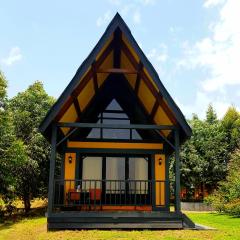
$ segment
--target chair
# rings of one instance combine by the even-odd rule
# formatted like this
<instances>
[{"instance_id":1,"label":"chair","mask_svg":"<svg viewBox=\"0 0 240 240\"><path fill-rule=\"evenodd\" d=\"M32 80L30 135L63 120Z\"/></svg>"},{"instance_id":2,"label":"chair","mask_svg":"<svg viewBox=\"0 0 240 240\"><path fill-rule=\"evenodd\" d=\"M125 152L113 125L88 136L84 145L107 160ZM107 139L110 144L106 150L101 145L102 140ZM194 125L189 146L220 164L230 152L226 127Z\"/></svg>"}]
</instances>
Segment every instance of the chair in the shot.
<instances>
[{"instance_id":1,"label":"chair","mask_svg":"<svg viewBox=\"0 0 240 240\"><path fill-rule=\"evenodd\" d=\"M94 208L96 207L95 205L96 203L100 203L101 201L102 189L97 189L93 188L95 189L89 189L89 192L90 202L94 204ZM101 206L100 207L101 209Z\"/></svg>"},{"instance_id":2,"label":"chair","mask_svg":"<svg viewBox=\"0 0 240 240\"><path fill-rule=\"evenodd\" d=\"M80 201L80 192L78 192L74 189L69 189L67 195L68 193L68 202Z\"/></svg>"}]
</instances>

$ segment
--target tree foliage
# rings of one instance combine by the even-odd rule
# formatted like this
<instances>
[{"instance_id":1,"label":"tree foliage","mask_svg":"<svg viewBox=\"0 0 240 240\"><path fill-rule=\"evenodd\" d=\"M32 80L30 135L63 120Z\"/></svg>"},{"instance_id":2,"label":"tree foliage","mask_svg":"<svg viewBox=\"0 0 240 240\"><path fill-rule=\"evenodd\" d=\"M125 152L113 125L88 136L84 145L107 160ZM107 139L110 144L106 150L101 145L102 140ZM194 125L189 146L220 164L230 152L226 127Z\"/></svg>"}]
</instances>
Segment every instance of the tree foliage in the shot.
<instances>
[{"instance_id":1,"label":"tree foliage","mask_svg":"<svg viewBox=\"0 0 240 240\"><path fill-rule=\"evenodd\" d=\"M187 188L187 198L193 197L193 189L201 187L210 192L215 189L221 180L225 179L227 172L227 166L231 153L239 146L240 132L239 124L240 118L238 113L234 107L230 107L222 120L218 120L212 105L209 105L206 115L206 120L201 120L195 115L189 122L192 128L193 134L191 138L181 147L180 155L181 159L181 177L182 187Z\"/></svg>"},{"instance_id":2,"label":"tree foliage","mask_svg":"<svg viewBox=\"0 0 240 240\"><path fill-rule=\"evenodd\" d=\"M23 143L22 152L21 150L22 156L27 156L27 160L16 170L17 174L16 194L24 201L26 211L30 210L30 201L32 197L41 196L46 196L49 167L49 150L50 148L48 143L38 131L38 126L55 100L46 93L41 82L36 82L27 89L27 90L18 94L17 96L10 100L10 108L13 114L13 119L15 134L17 138Z\"/></svg>"},{"instance_id":3,"label":"tree foliage","mask_svg":"<svg viewBox=\"0 0 240 240\"><path fill-rule=\"evenodd\" d=\"M228 166L228 174L226 180L220 182L217 190L210 196L205 200L216 208L215 209L221 212L225 212L234 215L240 216L240 149L238 149L232 154L231 155L230 160Z\"/></svg>"}]
</instances>

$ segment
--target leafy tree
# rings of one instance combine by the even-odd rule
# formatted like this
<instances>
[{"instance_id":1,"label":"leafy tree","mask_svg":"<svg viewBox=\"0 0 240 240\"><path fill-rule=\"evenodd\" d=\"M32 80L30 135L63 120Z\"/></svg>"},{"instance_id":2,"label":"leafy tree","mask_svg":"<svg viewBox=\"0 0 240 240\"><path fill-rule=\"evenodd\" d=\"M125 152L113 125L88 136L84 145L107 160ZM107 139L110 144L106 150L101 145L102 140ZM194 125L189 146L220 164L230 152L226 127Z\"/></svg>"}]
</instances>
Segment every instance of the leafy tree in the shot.
<instances>
[{"instance_id":1,"label":"leafy tree","mask_svg":"<svg viewBox=\"0 0 240 240\"><path fill-rule=\"evenodd\" d=\"M227 137L228 146L227 150L230 152L234 152L236 148L238 148L240 145L240 113L238 112L237 112L236 108L232 106L233 107L229 107L229 108L224 116L222 120L222 124L223 128L226 133Z\"/></svg>"},{"instance_id":2,"label":"leafy tree","mask_svg":"<svg viewBox=\"0 0 240 240\"><path fill-rule=\"evenodd\" d=\"M42 196L46 196L49 168L49 145L43 137L38 131L38 126L54 102L53 98L48 96L43 87L42 83L37 81L25 91L18 94L17 96L10 100L10 107L13 114L13 118L15 133L18 139L22 141L23 145L22 150L22 158L26 153L27 161L16 170L18 175L17 180L16 192L20 198L24 201L25 209L27 212L30 208L30 201L32 197Z\"/></svg>"},{"instance_id":3,"label":"leafy tree","mask_svg":"<svg viewBox=\"0 0 240 240\"><path fill-rule=\"evenodd\" d=\"M205 200L216 208L215 209L221 212L221 211L234 215L240 216L240 167L239 169L240 163L240 149L238 149L233 153L231 154L230 161L228 165L228 174L226 180L220 182L219 185L218 189L211 195Z\"/></svg>"},{"instance_id":4,"label":"leafy tree","mask_svg":"<svg viewBox=\"0 0 240 240\"><path fill-rule=\"evenodd\" d=\"M13 158L10 150L15 140L14 129L12 115L8 108L6 91L7 87L7 82L5 78L1 72L0 73L0 105L1 103L0 112L0 166L0 194L4 197L6 196L9 191L9 189L13 183L14 181L14 176L11 172L11 170L16 163L15 159Z\"/></svg>"},{"instance_id":5,"label":"leafy tree","mask_svg":"<svg viewBox=\"0 0 240 240\"><path fill-rule=\"evenodd\" d=\"M206 122L209 124L213 124L217 122L217 115L214 109L213 108L212 104L209 104L206 114Z\"/></svg>"},{"instance_id":6,"label":"leafy tree","mask_svg":"<svg viewBox=\"0 0 240 240\"><path fill-rule=\"evenodd\" d=\"M193 134L190 140L187 141L181 148L180 154L181 162L181 173L182 185L186 187L187 191L190 195L186 197L190 198L192 193L191 190L198 187L204 188L211 192L216 187L218 182L225 178L227 170L227 160L229 156L227 151L227 147L226 134L220 122L217 120L215 112L211 105L210 105L207 111L206 115L206 119L207 120L203 121L195 117L190 121L190 125L192 126Z\"/></svg>"},{"instance_id":7,"label":"leafy tree","mask_svg":"<svg viewBox=\"0 0 240 240\"><path fill-rule=\"evenodd\" d=\"M6 100L7 94L6 95L7 89L7 82L2 72L0 70L0 108L3 108L3 106Z\"/></svg>"}]
</instances>

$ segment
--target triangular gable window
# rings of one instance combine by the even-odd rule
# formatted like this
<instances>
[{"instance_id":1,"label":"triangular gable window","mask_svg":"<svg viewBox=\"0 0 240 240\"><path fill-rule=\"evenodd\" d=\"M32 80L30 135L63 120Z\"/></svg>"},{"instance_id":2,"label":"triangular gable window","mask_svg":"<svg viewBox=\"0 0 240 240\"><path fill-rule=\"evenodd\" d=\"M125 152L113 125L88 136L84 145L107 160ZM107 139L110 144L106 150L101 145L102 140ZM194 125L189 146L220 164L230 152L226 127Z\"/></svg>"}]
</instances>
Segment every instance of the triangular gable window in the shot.
<instances>
[{"instance_id":1,"label":"triangular gable window","mask_svg":"<svg viewBox=\"0 0 240 240\"><path fill-rule=\"evenodd\" d=\"M121 107L118 102L114 99L111 102L103 112L98 115L99 119L97 123L110 124L130 124L130 120L128 116ZM141 137L135 129L132 130L128 129L92 129L90 133L88 134L87 138L90 139L98 138L107 139L116 139L129 140L127 139L135 140L139 140L143 139Z\"/></svg>"}]
</instances>

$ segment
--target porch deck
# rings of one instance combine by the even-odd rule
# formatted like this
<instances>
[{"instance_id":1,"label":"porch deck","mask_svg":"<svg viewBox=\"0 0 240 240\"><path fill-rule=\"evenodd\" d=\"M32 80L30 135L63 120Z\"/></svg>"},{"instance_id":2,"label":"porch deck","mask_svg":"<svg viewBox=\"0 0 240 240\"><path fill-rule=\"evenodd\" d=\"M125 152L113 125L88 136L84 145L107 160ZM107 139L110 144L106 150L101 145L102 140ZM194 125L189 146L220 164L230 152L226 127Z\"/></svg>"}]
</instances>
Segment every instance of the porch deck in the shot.
<instances>
[{"instance_id":1,"label":"porch deck","mask_svg":"<svg viewBox=\"0 0 240 240\"><path fill-rule=\"evenodd\" d=\"M185 215L181 213L169 212L161 212L151 211L147 212L139 211L130 211L132 212L120 211L104 212L94 211L90 212L63 211L56 213L52 213L48 218L48 230L61 229L182 229L185 225L189 226L189 219ZM191 221L193 227L195 226Z\"/></svg>"},{"instance_id":2,"label":"porch deck","mask_svg":"<svg viewBox=\"0 0 240 240\"><path fill-rule=\"evenodd\" d=\"M166 208L165 197L166 186L165 188L166 181L150 180L66 180L60 179L62 180L55 180L54 210L59 211L151 211L155 208ZM155 201L156 194L158 201ZM154 188L158 191L153 191Z\"/></svg>"}]
</instances>

